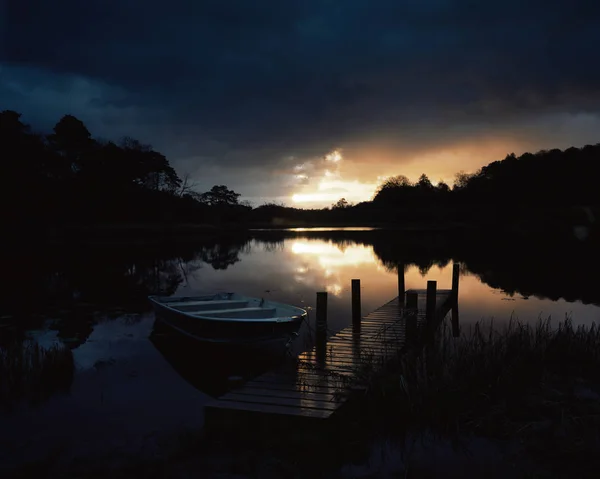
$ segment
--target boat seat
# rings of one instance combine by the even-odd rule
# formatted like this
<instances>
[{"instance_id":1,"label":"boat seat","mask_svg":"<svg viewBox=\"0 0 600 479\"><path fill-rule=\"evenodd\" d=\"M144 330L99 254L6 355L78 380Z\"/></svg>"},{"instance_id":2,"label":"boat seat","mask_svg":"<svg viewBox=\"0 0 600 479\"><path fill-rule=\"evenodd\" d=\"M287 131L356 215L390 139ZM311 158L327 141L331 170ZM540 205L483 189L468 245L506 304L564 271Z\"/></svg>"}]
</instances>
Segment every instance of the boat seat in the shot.
<instances>
[{"instance_id":1,"label":"boat seat","mask_svg":"<svg viewBox=\"0 0 600 479\"><path fill-rule=\"evenodd\" d=\"M242 308L248 306L248 300L239 300L235 301L229 300L221 300L219 301L197 301L187 302L167 303L168 306L181 311L197 311Z\"/></svg>"},{"instance_id":2,"label":"boat seat","mask_svg":"<svg viewBox=\"0 0 600 479\"><path fill-rule=\"evenodd\" d=\"M189 314L199 317L213 317L236 318L240 319L247 318L252 319L271 318L275 316L276 308L268 308L252 307L250 308L220 309L197 312L190 312Z\"/></svg>"}]
</instances>

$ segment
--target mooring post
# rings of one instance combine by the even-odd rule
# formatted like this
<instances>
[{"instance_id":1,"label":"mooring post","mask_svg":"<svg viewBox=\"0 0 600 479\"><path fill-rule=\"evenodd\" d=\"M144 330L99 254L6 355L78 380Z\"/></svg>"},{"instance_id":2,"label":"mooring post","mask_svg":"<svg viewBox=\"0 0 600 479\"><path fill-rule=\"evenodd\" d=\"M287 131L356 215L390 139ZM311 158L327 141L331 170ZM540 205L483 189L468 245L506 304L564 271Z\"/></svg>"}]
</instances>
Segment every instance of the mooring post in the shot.
<instances>
[{"instance_id":1,"label":"mooring post","mask_svg":"<svg viewBox=\"0 0 600 479\"><path fill-rule=\"evenodd\" d=\"M437 281L433 280L427 281L426 306L426 319L428 322L433 320L435 315L436 303L437 285Z\"/></svg>"},{"instance_id":2,"label":"mooring post","mask_svg":"<svg viewBox=\"0 0 600 479\"><path fill-rule=\"evenodd\" d=\"M327 327L327 292L317 292L316 307L316 354L318 363L324 363L326 351Z\"/></svg>"},{"instance_id":3,"label":"mooring post","mask_svg":"<svg viewBox=\"0 0 600 479\"><path fill-rule=\"evenodd\" d=\"M316 327L317 331L326 331L327 325L327 300L328 292L317 292L316 311Z\"/></svg>"},{"instance_id":4,"label":"mooring post","mask_svg":"<svg viewBox=\"0 0 600 479\"><path fill-rule=\"evenodd\" d=\"M418 309L418 293L414 291L407 291L406 294L405 319L406 323L406 333L407 343L411 345L415 344L417 340L417 331Z\"/></svg>"},{"instance_id":5,"label":"mooring post","mask_svg":"<svg viewBox=\"0 0 600 479\"><path fill-rule=\"evenodd\" d=\"M398 283L398 292L399 304L404 307L405 301L405 284L404 267L404 263L398 263L397 267Z\"/></svg>"},{"instance_id":6,"label":"mooring post","mask_svg":"<svg viewBox=\"0 0 600 479\"><path fill-rule=\"evenodd\" d=\"M455 301L452 306L452 329L453 337L456 337L455 338L460 336L459 315L458 307L458 303L459 302Z\"/></svg>"},{"instance_id":7,"label":"mooring post","mask_svg":"<svg viewBox=\"0 0 600 479\"><path fill-rule=\"evenodd\" d=\"M406 292L406 306L407 310L417 310L418 306L418 293L415 291L410 291Z\"/></svg>"},{"instance_id":8,"label":"mooring post","mask_svg":"<svg viewBox=\"0 0 600 479\"><path fill-rule=\"evenodd\" d=\"M360 279L352 279L351 282L352 308L352 322L353 326L360 326L361 320L361 298L360 283Z\"/></svg>"},{"instance_id":9,"label":"mooring post","mask_svg":"<svg viewBox=\"0 0 600 479\"><path fill-rule=\"evenodd\" d=\"M458 292L459 284L460 270L460 266L457 262L453 264L452 277L452 294L454 302L458 301Z\"/></svg>"}]
</instances>

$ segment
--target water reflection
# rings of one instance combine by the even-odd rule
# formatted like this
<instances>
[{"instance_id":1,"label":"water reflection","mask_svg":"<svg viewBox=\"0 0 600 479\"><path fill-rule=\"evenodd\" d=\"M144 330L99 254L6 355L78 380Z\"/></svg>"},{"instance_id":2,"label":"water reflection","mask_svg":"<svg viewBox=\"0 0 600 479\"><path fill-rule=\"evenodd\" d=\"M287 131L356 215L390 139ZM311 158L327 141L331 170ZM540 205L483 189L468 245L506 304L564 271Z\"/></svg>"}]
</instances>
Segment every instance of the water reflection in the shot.
<instances>
[{"instance_id":1,"label":"water reflection","mask_svg":"<svg viewBox=\"0 0 600 479\"><path fill-rule=\"evenodd\" d=\"M335 243L315 241L291 241L289 248L292 254L302 261L302 265L297 267L294 278L297 282L308 284L315 279L307 275L311 270L323 276L322 284L324 290L333 295L339 297L347 286L347 279L343 273L344 268L362 265L376 265L377 270L382 268L374 254L372 248L347 242L339 242ZM288 261L295 261L291 257Z\"/></svg>"},{"instance_id":2,"label":"water reflection","mask_svg":"<svg viewBox=\"0 0 600 479\"><path fill-rule=\"evenodd\" d=\"M234 348L219 344L202 343L178 333L157 318L149 339L164 358L182 378L199 390L214 397L221 395L231 388L233 384L249 379L279 364L287 358L284 350L269 350L261 351L254 349L238 347Z\"/></svg>"},{"instance_id":3,"label":"water reflection","mask_svg":"<svg viewBox=\"0 0 600 479\"><path fill-rule=\"evenodd\" d=\"M40 450L55 442L57 433L72 451L113 449L115 438L139 448L134 437L150 437L156 430L201 424L202 406L208 394L217 394L228 387L231 376L250 376L270 367L273 356L260 357L237 351L214 351L159 330L146 298L150 294L199 293L223 290L237 291L307 308L313 324L316 291L330 291L328 326L333 332L351 324L350 284L355 277L361 280L363 313L368 313L397 295L398 269L402 270L406 288L424 288L428 279L438 280L438 288L450 288L453 262L461 263L459 296L461 329L483 318L506 323L512 315L529 322L550 316L557 321L570 314L575 325L600 321L600 293L594 280L600 268L600 252L588 248L546 243L514 244L507 239L411 235L380 230L366 231L267 231L247 235L196 239L157 246L35 248L0 252L6 280L0 293L0 346L32 337L39 345L61 343L71 350L76 368L69 396L53 396L43 407L0 418L0 463L16 458L15 450ZM306 328L293 346L296 353L309 348ZM454 325L458 309L451 313Z\"/></svg>"},{"instance_id":4,"label":"water reflection","mask_svg":"<svg viewBox=\"0 0 600 479\"><path fill-rule=\"evenodd\" d=\"M150 247L76 247L0 252L8 280L0 293L1 315L19 319L10 326L21 331L43 327L48 316L61 339L73 348L85 341L95 323L94 312L119 314L123 311L137 313L148 310L147 295L203 291L234 290L302 306L313 307L315 291L328 291L331 295L332 326L343 327L347 323L350 279L360 278L363 286L363 304L365 312L396 296L396 271L399 266L404 270L406 288L423 288L427 279L436 279L440 288L450 287L449 269L454 260L462 263L461 314L466 323L483 317L508 318L513 314L526 321L550 315L559 319L570 313L576 322L588 322L598 319L597 310L583 303L600 304L600 294L593 281L600 267L600 252L579 246L543 243L511 245L506 239L502 240L435 235L417 235L379 230L351 231L350 230L263 231L244 236L205 238Z\"/></svg>"},{"instance_id":5,"label":"water reflection","mask_svg":"<svg viewBox=\"0 0 600 479\"><path fill-rule=\"evenodd\" d=\"M329 330L338 330L350 324L350 281L355 278L361 279L363 313L367 313L397 295L397 269L404 271L405 288L424 288L428 279L438 280L438 288L450 288L452 261L461 262L460 306L463 328L483 318L506 323L512 316L527 322L550 316L558 321L569 315L576 324L587 324L600 319L599 308L586 303L600 304L600 293L591 280L600 267L599 252L559 246L520 245L516 248L488 241L486 251L475 247L482 240L447 238L443 241L378 230L363 231L259 232L251 236L232 236L172 244L154 248L126 247L80 247L55 251L28 251L8 256L6 276L14 279L0 292L4 318L0 320L0 342L8 337L22 340L28 330L55 330L57 339L74 350L86 344L98 322L98 312L103 318L122 317L124 313L140 314L149 310L146 295L221 291L239 291L252 296L266 296L273 300L313 309L316 291L329 291ZM301 339L294 348L303 348Z\"/></svg>"}]
</instances>

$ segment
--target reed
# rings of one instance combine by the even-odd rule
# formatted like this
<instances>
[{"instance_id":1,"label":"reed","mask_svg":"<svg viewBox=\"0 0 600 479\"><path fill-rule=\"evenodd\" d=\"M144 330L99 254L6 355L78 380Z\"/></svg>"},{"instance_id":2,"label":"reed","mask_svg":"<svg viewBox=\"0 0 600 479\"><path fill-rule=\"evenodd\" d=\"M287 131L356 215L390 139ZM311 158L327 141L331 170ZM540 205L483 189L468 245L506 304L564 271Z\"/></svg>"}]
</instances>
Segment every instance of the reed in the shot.
<instances>
[{"instance_id":1,"label":"reed","mask_svg":"<svg viewBox=\"0 0 600 479\"><path fill-rule=\"evenodd\" d=\"M590 327L574 327L570 317L554 326L549 318L530 326L512 318L504 328L497 329L494 324L480 322L457 338L453 337L451 329L445 322L431 341L422 348L404 351L388 369L373 376L365 399L368 404L366 422L375 421L369 428L377 429L376 434L400 439L422 434L431 434L440 439L457 441L470 435L474 435L515 442L532 457L559 469L563 463L572 468L593 460L600 464L593 451L600 447L600 329L595 324ZM370 418L368 411L377 411Z\"/></svg>"},{"instance_id":2,"label":"reed","mask_svg":"<svg viewBox=\"0 0 600 479\"><path fill-rule=\"evenodd\" d=\"M68 392L72 383L74 371L74 362L71 350L61 345L56 345L47 349L32 341L18 341L14 340L0 348L0 404L10 408L20 401L25 400L33 404L37 404L56 392Z\"/></svg>"}]
</instances>

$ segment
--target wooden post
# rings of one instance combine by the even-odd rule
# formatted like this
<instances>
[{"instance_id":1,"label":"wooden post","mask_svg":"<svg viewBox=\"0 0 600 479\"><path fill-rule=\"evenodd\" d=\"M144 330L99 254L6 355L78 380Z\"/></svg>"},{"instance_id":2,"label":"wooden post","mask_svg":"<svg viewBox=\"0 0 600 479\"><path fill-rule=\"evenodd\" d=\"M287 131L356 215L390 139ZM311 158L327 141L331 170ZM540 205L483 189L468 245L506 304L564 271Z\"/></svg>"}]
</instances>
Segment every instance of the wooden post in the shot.
<instances>
[{"instance_id":1,"label":"wooden post","mask_svg":"<svg viewBox=\"0 0 600 479\"><path fill-rule=\"evenodd\" d=\"M426 308L426 318L427 322L432 321L435 316L436 302L437 286L437 282L434 280L429 280L427 283Z\"/></svg>"},{"instance_id":2,"label":"wooden post","mask_svg":"<svg viewBox=\"0 0 600 479\"><path fill-rule=\"evenodd\" d=\"M352 279L351 282L352 306L352 320L353 326L356 325L360 326L361 320L361 298L360 283L360 279Z\"/></svg>"},{"instance_id":3,"label":"wooden post","mask_svg":"<svg viewBox=\"0 0 600 479\"><path fill-rule=\"evenodd\" d=\"M241 376L234 375L228 377L227 380L230 386L234 387L238 387L242 385L243 383L243 377Z\"/></svg>"},{"instance_id":4,"label":"wooden post","mask_svg":"<svg viewBox=\"0 0 600 479\"><path fill-rule=\"evenodd\" d=\"M453 264L452 277L452 292L453 300L456 301L458 300L459 277L460 275L460 266L457 262Z\"/></svg>"},{"instance_id":5,"label":"wooden post","mask_svg":"<svg viewBox=\"0 0 600 479\"><path fill-rule=\"evenodd\" d=\"M406 323L406 340L409 345L414 345L417 341L417 335L418 327L417 329L418 309L418 292L410 291L406 293L405 319Z\"/></svg>"},{"instance_id":6,"label":"wooden post","mask_svg":"<svg viewBox=\"0 0 600 479\"><path fill-rule=\"evenodd\" d=\"M352 327L352 353L355 359L359 358L361 354L361 327L360 323L354 323Z\"/></svg>"},{"instance_id":7,"label":"wooden post","mask_svg":"<svg viewBox=\"0 0 600 479\"><path fill-rule=\"evenodd\" d=\"M324 364L326 352L327 328L327 292L317 292L316 307L316 358L318 363Z\"/></svg>"},{"instance_id":8,"label":"wooden post","mask_svg":"<svg viewBox=\"0 0 600 479\"><path fill-rule=\"evenodd\" d=\"M397 267L398 283L398 292L399 302L402 307L405 303L405 286L404 267L404 263L398 263Z\"/></svg>"},{"instance_id":9,"label":"wooden post","mask_svg":"<svg viewBox=\"0 0 600 479\"><path fill-rule=\"evenodd\" d=\"M414 291L410 291L406 293L406 308L409 310L417 310L418 306L418 293Z\"/></svg>"},{"instance_id":10,"label":"wooden post","mask_svg":"<svg viewBox=\"0 0 600 479\"><path fill-rule=\"evenodd\" d=\"M459 316L458 307L458 303L456 300L453 304L452 309L452 329L453 337L456 337L455 338L460 336Z\"/></svg>"},{"instance_id":11,"label":"wooden post","mask_svg":"<svg viewBox=\"0 0 600 479\"><path fill-rule=\"evenodd\" d=\"M327 325L327 302L328 292L317 292L316 311L316 327L317 331L324 330L326 331Z\"/></svg>"}]
</instances>

